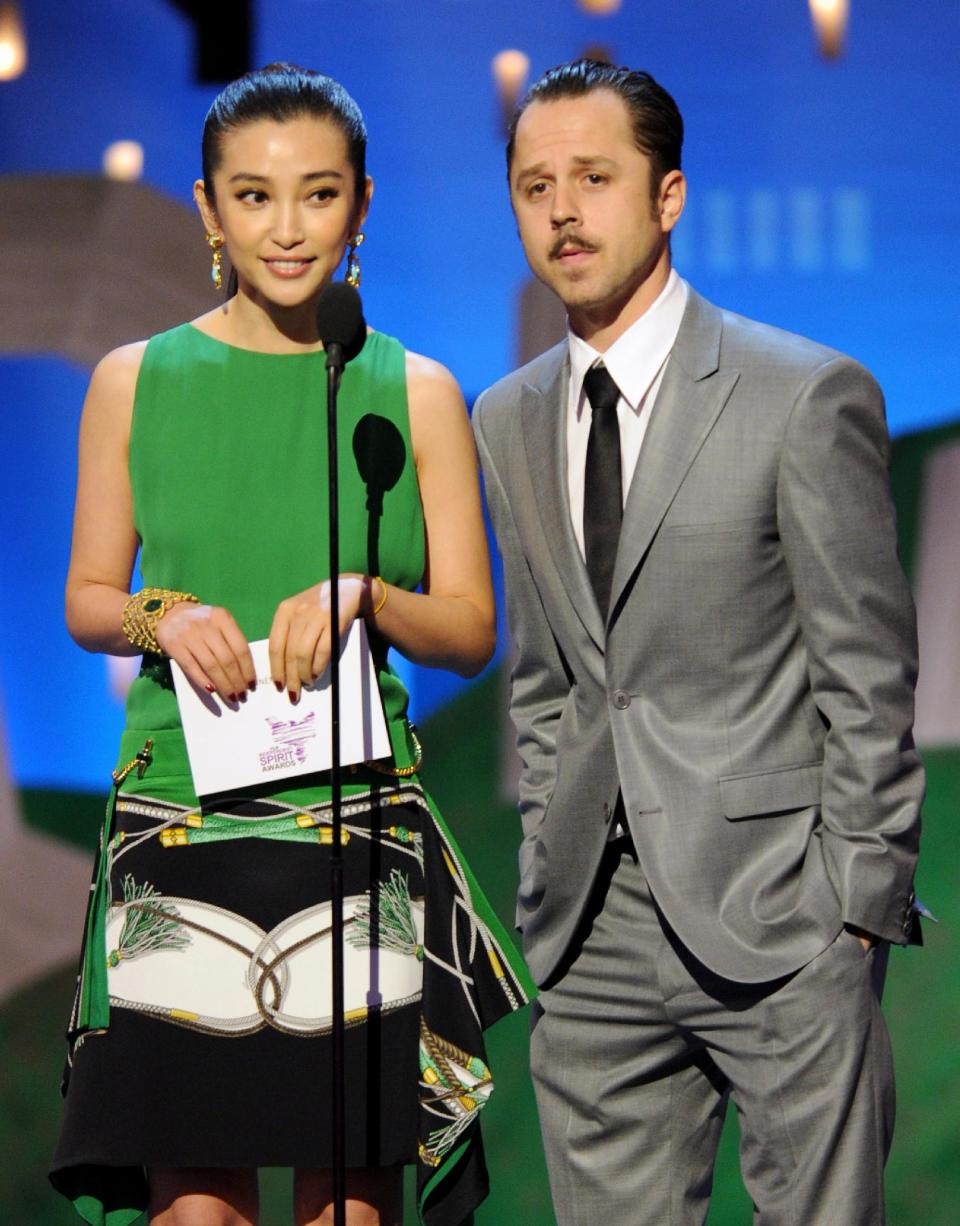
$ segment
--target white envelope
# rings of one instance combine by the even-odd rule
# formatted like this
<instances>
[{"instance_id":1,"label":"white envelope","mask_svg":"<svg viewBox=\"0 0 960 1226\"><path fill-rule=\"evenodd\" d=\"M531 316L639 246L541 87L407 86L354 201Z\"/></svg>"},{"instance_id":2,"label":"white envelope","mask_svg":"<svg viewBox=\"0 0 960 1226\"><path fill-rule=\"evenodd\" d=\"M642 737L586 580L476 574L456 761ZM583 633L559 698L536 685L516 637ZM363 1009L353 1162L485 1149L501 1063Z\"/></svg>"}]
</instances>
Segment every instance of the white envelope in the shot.
<instances>
[{"instance_id":1,"label":"white envelope","mask_svg":"<svg viewBox=\"0 0 960 1226\"><path fill-rule=\"evenodd\" d=\"M267 639L249 644L258 680L256 691L248 693L245 702L232 703L193 687L175 661L171 665L195 790L201 796L267 783L275 783L302 775L331 769L331 703L329 669L313 684L303 688L297 705L291 704L286 692L277 693L270 672ZM390 756L391 750L375 669L363 620L354 620L343 640L340 661L340 764L347 765Z\"/></svg>"}]
</instances>

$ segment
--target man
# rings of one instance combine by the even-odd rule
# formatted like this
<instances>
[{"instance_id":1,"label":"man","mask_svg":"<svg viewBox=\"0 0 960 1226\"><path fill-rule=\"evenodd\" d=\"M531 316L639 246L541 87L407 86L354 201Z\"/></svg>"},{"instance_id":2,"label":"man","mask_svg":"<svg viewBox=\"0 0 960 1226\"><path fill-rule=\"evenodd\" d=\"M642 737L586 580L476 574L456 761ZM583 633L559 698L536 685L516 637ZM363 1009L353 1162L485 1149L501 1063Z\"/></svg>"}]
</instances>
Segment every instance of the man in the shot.
<instances>
[{"instance_id":1,"label":"man","mask_svg":"<svg viewBox=\"0 0 960 1226\"><path fill-rule=\"evenodd\" d=\"M912 884L924 777L911 737L916 654L912 602L897 559L882 394L868 373L845 355L710 306L671 271L669 236L683 209L682 120L673 100L649 75L582 60L547 72L520 106L507 151L511 200L530 267L566 304L569 339L485 392L474 415L489 504L505 567L508 610L517 653L510 700L522 761L519 920L530 967L542 986L531 1055L557 1221L562 1224L702 1223L707 1210L715 1151L728 1093L741 1113L743 1175L763 1226L876 1226L884 1221L882 1174L893 1123L892 1064L878 1000L888 942L907 943L914 925Z\"/></svg>"}]
</instances>

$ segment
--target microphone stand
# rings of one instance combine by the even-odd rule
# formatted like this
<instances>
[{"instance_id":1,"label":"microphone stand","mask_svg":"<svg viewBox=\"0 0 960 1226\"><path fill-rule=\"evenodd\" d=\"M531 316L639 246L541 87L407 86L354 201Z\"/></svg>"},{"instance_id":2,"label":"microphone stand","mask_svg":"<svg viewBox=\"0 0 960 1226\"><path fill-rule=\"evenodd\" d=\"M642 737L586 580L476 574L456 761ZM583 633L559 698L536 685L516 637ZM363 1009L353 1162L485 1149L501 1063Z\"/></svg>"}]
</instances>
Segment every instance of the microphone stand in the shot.
<instances>
[{"instance_id":1,"label":"microphone stand","mask_svg":"<svg viewBox=\"0 0 960 1226\"><path fill-rule=\"evenodd\" d=\"M340 734L339 529L337 422L337 399L344 360L341 344L329 344L326 350L327 388L328 504L331 639L330 672L331 710L331 786L332 840L330 866L332 981L332 1135L334 1226L346 1226L345 1097L344 949L343 903L344 899L341 809L342 804Z\"/></svg>"}]
</instances>

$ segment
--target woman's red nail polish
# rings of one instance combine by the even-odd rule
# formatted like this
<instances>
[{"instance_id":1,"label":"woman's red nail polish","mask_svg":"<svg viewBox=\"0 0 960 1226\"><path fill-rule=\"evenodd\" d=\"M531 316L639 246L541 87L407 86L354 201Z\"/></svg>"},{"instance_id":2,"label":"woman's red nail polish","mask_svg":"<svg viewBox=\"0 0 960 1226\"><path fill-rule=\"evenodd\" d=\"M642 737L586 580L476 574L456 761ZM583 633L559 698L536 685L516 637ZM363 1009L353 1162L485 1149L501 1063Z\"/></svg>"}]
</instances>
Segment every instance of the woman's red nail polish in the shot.
<instances>
[{"instance_id":1,"label":"woman's red nail polish","mask_svg":"<svg viewBox=\"0 0 960 1226\"><path fill-rule=\"evenodd\" d=\"M236 693L231 693L228 697L230 702L236 703L238 701L238 697Z\"/></svg>"},{"instance_id":2,"label":"woman's red nail polish","mask_svg":"<svg viewBox=\"0 0 960 1226\"><path fill-rule=\"evenodd\" d=\"M278 693L283 691L283 683L278 681L274 681L275 687Z\"/></svg>"},{"instance_id":3,"label":"woman's red nail polish","mask_svg":"<svg viewBox=\"0 0 960 1226\"><path fill-rule=\"evenodd\" d=\"M206 692L209 694L215 693L215 687L209 684L204 687Z\"/></svg>"},{"instance_id":4,"label":"woman's red nail polish","mask_svg":"<svg viewBox=\"0 0 960 1226\"><path fill-rule=\"evenodd\" d=\"M256 680L249 682L247 687L250 692L255 692L257 687Z\"/></svg>"},{"instance_id":5,"label":"woman's red nail polish","mask_svg":"<svg viewBox=\"0 0 960 1226\"><path fill-rule=\"evenodd\" d=\"M296 703L297 696L294 691L288 691L289 699L291 703Z\"/></svg>"}]
</instances>

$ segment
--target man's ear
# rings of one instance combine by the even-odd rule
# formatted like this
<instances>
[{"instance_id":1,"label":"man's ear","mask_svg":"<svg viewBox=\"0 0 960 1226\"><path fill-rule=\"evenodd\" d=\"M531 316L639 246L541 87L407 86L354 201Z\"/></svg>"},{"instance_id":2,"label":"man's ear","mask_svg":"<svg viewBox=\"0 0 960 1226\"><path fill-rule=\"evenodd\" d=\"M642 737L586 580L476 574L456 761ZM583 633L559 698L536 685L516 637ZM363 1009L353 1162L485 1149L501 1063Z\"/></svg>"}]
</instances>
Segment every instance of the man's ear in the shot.
<instances>
[{"instance_id":1,"label":"man's ear","mask_svg":"<svg viewBox=\"0 0 960 1226\"><path fill-rule=\"evenodd\" d=\"M661 182L658 200L658 214L662 231L667 234L673 229L680 217L684 208L686 193L686 182L685 177L679 168L666 173Z\"/></svg>"}]
</instances>

